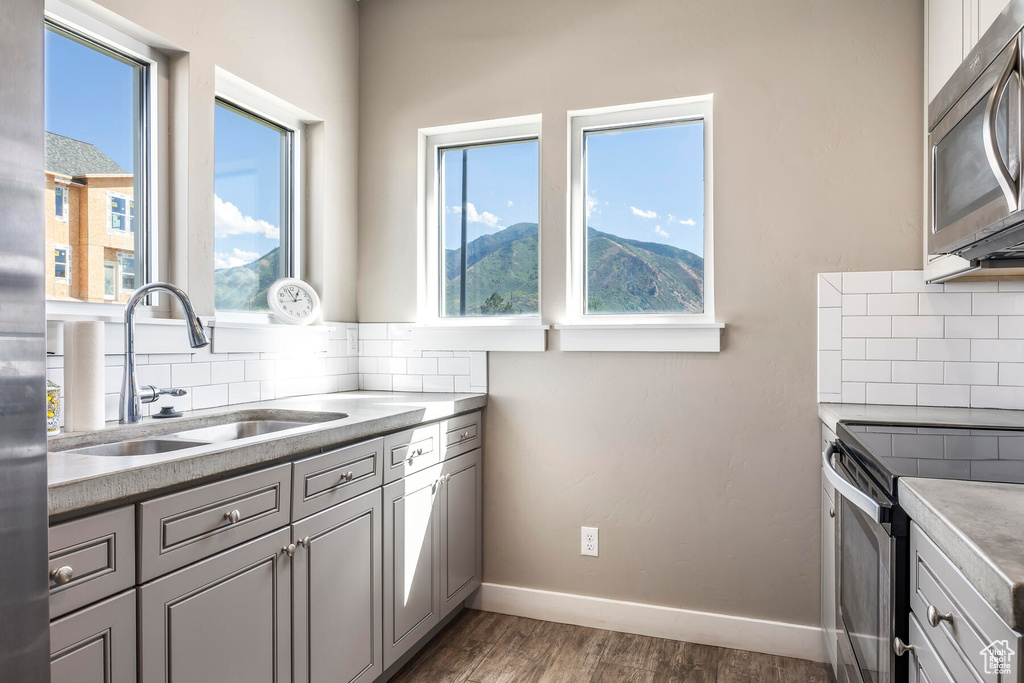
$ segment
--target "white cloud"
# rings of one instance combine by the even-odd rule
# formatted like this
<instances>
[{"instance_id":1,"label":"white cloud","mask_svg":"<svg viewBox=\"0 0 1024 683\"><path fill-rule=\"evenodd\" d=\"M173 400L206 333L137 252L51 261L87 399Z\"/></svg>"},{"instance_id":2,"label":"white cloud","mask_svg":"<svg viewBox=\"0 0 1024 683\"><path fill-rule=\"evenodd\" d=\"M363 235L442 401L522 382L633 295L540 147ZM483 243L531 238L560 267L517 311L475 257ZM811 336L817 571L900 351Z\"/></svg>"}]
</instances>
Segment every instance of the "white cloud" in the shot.
<instances>
[{"instance_id":1,"label":"white cloud","mask_svg":"<svg viewBox=\"0 0 1024 683\"><path fill-rule=\"evenodd\" d=\"M658 217L658 215L655 211L651 210L646 210L640 209L634 206L630 206L631 210L634 215L647 219L654 219Z\"/></svg>"},{"instance_id":2,"label":"white cloud","mask_svg":"<svg viewBox=\"0 0 1024 683\"><path fill-rule=\"evenodd\" d=\"M586 214L588 218L594 213L598 213L600 210L598 207L599 201L594 197L588 193L586 197Z\"/></svg>"},{"instance_id":3,"label":"white cloud","mask_svg":"<svg viewBox=\"0 0 1024 683\"><path fill-rule=\"evenodd\" d=\"M659 225L655 225L654 231L657 235L664 238L667 238L671 235Z\"/></svg>"},{"instance_id":4,"label":"white cloud","mask_svg":"<svg viewBox=\"0 0 1024 683\"><path fill-rule=\"evenodd\" d=\"M242 250L238 248L234 248L231 252L215 252L215 269L230 268L248 264L260 257L259 252L251 252Z\"/></svg>"},{"instance_id":5,"label":"white cloud","mask_svg":"<svg viewBox=\"0 0 1024 683\"><path fill-rule=\"evenodd\" d=\"M497 228L502 229L506 226L500 226L500 218L491 213L486 211L479 213L473 203L467 201L467 218L468 222L482 224L492 228ZM461 206L452 207L452 212L457 214L461 213Z\"/></svg>"},{"instance_id":6,"label":"white cloud","mask_svg":"<svg viewBox=\"0 0 1024 683\"><path fill-rule=\"evenodd\" d=\"M508 208L514 207L513 206L513 202L512 200L508 200L507 204Z\"/></svg>"},{"instance_id":7,"label":"white cloud","mask_svg":"<svg viewBox=\"0 0 1024 683\"><path fill-rule=\"evenodd\" d=\"M692 219L688 219L684 220L677 220L677 222L681 225L691 226L695 226L695 221Z\"/></svg>"},{"instance_id":8,"label":"white cloud","mask_svg":"<svg viewBox=\"0 0 1024 683\"><path fill-rule=\"evenodd\" d=\"M234 235L261 234L269 239L280 239L280 227L271 224L267 221L243 214L234 204L223 200L215 195L215 237L225 237Z\"/></svg>"}]
</instances>

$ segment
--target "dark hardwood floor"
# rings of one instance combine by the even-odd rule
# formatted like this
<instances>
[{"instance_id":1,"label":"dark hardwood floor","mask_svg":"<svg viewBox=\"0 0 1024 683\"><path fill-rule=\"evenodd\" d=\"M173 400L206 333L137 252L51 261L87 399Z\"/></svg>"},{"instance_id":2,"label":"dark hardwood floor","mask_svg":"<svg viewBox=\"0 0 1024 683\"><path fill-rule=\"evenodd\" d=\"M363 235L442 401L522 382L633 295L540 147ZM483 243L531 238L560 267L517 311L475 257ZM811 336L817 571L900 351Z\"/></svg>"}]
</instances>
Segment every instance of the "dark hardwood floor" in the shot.
<instances>
[{"instance_id":1,"label":"dark hardwood floor","mask_svg":"<svg viewBox=\"0 0 1024 683\"><path fill-rule=\"evenodd\" d=\"M458 616L391 680L395 683L544 683L567 682L616 683L828 683L833 680L828 665L796 659L547 622L468 609Z\"/></svg>"}]
</instances>

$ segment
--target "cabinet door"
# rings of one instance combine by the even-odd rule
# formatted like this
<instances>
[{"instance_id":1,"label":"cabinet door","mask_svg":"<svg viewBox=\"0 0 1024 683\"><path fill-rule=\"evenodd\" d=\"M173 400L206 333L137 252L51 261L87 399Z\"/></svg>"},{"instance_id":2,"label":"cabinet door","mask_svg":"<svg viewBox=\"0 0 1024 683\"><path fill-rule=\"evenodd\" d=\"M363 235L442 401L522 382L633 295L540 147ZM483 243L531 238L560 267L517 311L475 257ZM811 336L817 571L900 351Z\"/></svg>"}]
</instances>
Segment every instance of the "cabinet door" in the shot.
<instances>
[{"instance_id":1,"label":"cabinet door","mask_svg":"<svg viewBox=\"0 0 1024 683\"><path fill-rule=\"evenodd\" d=\"M437 494L440 526L439 593L441 600L441 619L466 599L481 583L482 561L482 532L481 451L478 449L444 463Z\"/></svg>"},{"instance_id":2,"label":"cabinet door","mask_svg":"<svg viewBox=\"0 0 1024 683\"><path fill-rule=\"evenodd\" d=\"M293 526L293 537L298 547L294 559L293 592L294 683L348 683L373 681L382 671L382 548L381 493L378 489L309 517Z\"/></svg>"},{"instance_id":3,"label":"cabinet door","mask_svg":"<svg viewBox=\"0 0 1024 683\"><path fill-rule=\"evenodd\" d=\"M995 20L1008 3L1008 0L972 0L973 9L972 13L974 22L974 32L972 44L966 52L969 52L991 26Z\"/></svg>"},{"instance_id":4,"label":"cabinet door","mask_svg":"<svg viewBox=\"0 0 1024 683\"><path fill-rule=\"evenodd\" d=\"M969 36L969 30L965 32L965 21L969 14L970 0L927 0L926 8L927 50L927 92L928 102L932 101L938 92L961 63L968 49L965 33Z\"/></svg>"},{"instance_id":5,"label":"cabinet door","mask_svg":"<svg viewBox=\"0 0 1024 683\"><path fill-rule=\"evenodd\" d=\"M442 468L436 466L384 486L384 538L388 540L384 547L384 668L389 667L439 622L439 604L437 566L439 537L438 508L434 500Z\"/></svg>"},{"instance_id":6,"label":"cabinet door","mask_svg":"<svg viewBox=\"0 0 1024 683\"><path fill-rule=\"evenodd\" d=\"M133 683L136 679L136 595L134 589L73 613L50 623L51 683Z\"/></svg>"},{"instance_id":7,"label":"cabinet door","mask_svg":"<svg viewBox=\"0 0 1024 683\"><path fill-rule=\"evenodd\" d=\"M215 681L219 683L288 683L291 675L291 558L281 550L290 543L290 529L283 528L156 580L140 588L140 650L142 680L148 683L194 683L198 681Z\"/></svg>"}]
</instances>

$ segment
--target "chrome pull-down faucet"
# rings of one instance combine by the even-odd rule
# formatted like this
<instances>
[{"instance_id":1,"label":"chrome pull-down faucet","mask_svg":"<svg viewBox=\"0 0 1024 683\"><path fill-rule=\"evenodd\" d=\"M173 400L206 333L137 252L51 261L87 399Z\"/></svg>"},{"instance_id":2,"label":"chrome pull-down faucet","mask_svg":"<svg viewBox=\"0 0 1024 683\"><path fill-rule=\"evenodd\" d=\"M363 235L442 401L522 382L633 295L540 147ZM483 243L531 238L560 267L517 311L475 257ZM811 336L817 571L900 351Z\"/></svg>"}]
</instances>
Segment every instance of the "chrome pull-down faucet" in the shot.
<instances>
[{"instance_id":1,"label":"chrome pull-down faucet","mask_svg":"<svg viewBox=\"0 0 1024 683\"><path fill-rule=\"evenodd\" d=\"M137 289L126 304L124 321L125 327L125 357L123 378L120 399L120 423L135 423L141 421L142 417L141 405L143 401L148 403L157 400L160 394L183 395L185 391L178 389L161 390L151 386L146 386L141 396L136 378L134 341L135 329L135 310L140 302L155 291L164 291L177 298L184 312L187 335L192 348L199 348L209 345L209 340L187 294L180 288L172 284L163 282L154 282Z\"/></svg>"}]
</instances>

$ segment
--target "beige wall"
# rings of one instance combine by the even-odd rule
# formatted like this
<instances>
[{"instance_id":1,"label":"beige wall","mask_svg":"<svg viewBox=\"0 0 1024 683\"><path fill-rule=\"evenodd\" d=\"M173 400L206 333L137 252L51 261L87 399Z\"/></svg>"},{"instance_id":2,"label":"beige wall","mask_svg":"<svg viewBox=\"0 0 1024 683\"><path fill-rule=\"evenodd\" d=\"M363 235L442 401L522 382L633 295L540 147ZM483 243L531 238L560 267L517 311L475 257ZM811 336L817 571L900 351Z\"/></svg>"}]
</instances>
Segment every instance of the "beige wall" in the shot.
<instances>
[{"instance_id":1,"label":"beige wall","mask_svg":"<svg viewBox=\"0 0 1024 683\"><path fill-rule=\"evenodd\" d=\"M321 291L325 320L356 320L356 194L358 18L357 0L257 0L214 2L203 0L102 0L98 3L185 52L175 56L170 69L179 80L170 86L173 97L177 95L175 131L188 133L187 147L178 151L170 171L178 185L171 188L171 219L180 235L170 244L172 277L185 286L201 314L213 313L213 189L214 67L220 67L324 121L316 136L314 186L323 185L322 200L312 207L310 219L317 226L307 242L305 277ZM88 4L86 0L70 0L77 5Z\"/></svg>"},{"instance_id":2,"label":"beige wall","mask_svg":"<svg viewBox=\"0 0 1024 683\"><path fill-rule=\"evenodd\" d=\"M923 10L920 1L756 0L559 0L364 0L360 7L359 312L362 322L413 320L416 302L416 131L421 127L525 114L543 114L542 204L544 313L547 322L561 321L565 298L566 110L714 92L715 100L716 307L726 326L721 354L491 353L485 484L485 581L802 623L816 623L818 612L820 458L815 411L815 272L920 267ZM579 557L579 525L601 527L601 558Z\"/></svg>"}]
</instances>

